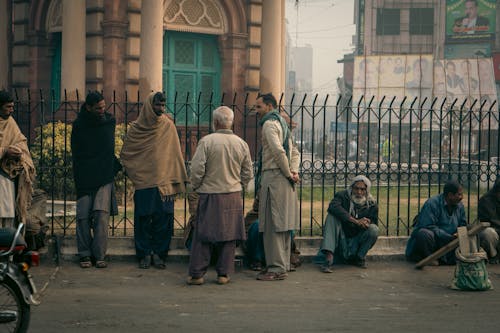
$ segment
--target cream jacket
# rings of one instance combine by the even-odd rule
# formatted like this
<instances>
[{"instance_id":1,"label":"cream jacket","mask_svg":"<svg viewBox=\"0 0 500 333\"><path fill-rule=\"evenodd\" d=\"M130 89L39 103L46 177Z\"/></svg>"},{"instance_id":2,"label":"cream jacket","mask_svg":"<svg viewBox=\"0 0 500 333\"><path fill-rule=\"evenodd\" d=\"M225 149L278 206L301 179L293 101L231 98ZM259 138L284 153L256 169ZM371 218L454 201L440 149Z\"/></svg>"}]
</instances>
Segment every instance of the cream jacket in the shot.
<instances>
[{"instance_id":1,"label":"cream jacket","mask_svg":"<svg viewBox=\"0 0 500 333\"><path fill-rule=\"evenodd\" d=\"M279 169L286 178L291 177L291 172L298 172L300 160L300 155L296 147L292 144L291 135L290 136L289 144L291 156L290 165L289 165L285 150L283 147L283 132L279 121L275 120L267 120L262 127L262 170Z\"/></svg>"},{"instance_id":2,"label":"cream jacket","mask_svg":"<svg viewBox=\"0 0 500 333\"><path fill-rule=\"evenodd\" d=\"M191 183L194 190L199 193L229 193L241 191L253 177L253 167L250 152L247 143L230 130L219 130L215 132L204 137L199 141L198 146L191 162Z\"/></svg>"}]
</instances>

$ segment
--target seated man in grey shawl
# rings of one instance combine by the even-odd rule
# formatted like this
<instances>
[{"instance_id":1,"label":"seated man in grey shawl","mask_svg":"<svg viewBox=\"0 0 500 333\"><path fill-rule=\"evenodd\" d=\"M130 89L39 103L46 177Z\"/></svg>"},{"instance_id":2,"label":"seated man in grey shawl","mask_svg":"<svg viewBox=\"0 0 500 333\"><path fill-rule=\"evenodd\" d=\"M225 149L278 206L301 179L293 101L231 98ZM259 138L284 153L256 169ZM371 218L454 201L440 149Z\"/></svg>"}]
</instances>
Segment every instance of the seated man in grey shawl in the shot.
<instances>
[{"instance_id":1,"label":"seated man in grey shawl","mask_svg":"<svg viewBox=\"0 0 500 333\"><path fill-rule=\"evenodd\" d=\"M335 257L335 263L348 263L362 268L366 268L366 255L370 248L372 248L376 241L378 236L378 206L374 199L370 194L371 182L366 176L358 175L353 180L350 186L346 189L335 194L328 208L328 214L324 226L323 239L320 250L326 259L321 269L324 273L331 273Z\"/></svg>"}]
</instances>

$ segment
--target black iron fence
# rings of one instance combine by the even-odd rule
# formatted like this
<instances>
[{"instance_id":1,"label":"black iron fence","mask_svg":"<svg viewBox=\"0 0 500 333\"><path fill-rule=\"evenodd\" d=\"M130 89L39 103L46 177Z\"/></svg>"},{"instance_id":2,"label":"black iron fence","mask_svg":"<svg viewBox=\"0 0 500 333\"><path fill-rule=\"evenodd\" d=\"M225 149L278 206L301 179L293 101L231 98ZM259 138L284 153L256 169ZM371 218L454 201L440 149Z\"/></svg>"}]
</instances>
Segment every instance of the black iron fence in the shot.
<instances>
[{"instance_id":1,"label":"black iron fence","mask_svg":"<svg viewBox=\"0 0 500 333\"><path fill-rule=\"evenodd\" d=\"M463 101L459 106L457 101L417 100L404 100L396 106L394 97L390 103L356 102L345 96L281 96L280 109L287 114L294 128L293 135L301 155L300 172L302 183L297 187L300 203L301 223L300 234L304 236L321 235L327 207L335 192L344 189L355 175L364 174L372 180L372 192L379 204L379 225L384 235L408 235L412 220L428 197L440 192L447 179L455 179L463 184L466 192L464 200L469 222L475 221L478 198L491 187L500 172L500 142L498 131L500 114L496 102L486 108L477 101ZM73 233L75 226L75 193L72 175L70 140L72 122L76 117L83 99L75 101L57 101L53 94L37 91L15 91L15 118L28 139L38 174L38 187L48 192L48 212L52 233L59 234ZM235 112L234 132L247 141L255 159L259 147L260 135L258 123L253 107L256 95L223 95L215 100L213 93L196 95L180 94L167 98L166 111L174 117L188 168L198 140L211 131L211 111L220 105L230 106ZM115 182L119 199L119 214L110 222L110 235L133 236L133 214L132 185L123 174L119 174ZM137 117L141 107L139 95L132 98L126 93L115 93L107 101L107 108L118 120L116 135L116 154L121 148L127 125ZM188 201L177 200L175 211L176 233L181 235L189 218ZM251 210L254 193L251 185L245 196L245 210Z\"/></svg>"}]
</instances>

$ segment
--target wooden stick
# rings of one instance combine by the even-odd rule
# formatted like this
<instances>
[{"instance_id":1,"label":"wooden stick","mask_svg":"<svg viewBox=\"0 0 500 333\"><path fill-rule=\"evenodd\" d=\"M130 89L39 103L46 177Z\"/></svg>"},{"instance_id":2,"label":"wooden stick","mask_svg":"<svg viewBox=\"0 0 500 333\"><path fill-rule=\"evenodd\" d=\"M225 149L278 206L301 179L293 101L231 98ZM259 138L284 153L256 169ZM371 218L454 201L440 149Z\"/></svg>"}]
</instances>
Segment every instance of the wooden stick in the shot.
<instances>
[{"instance_id":1,"label":"wooden stick","mask_svg":"<svg viewBox=\"0 0 500 333\"><path fill-rule=\"evenodd\" d=\"M427 257L418 262L415 266L415 268L422 268L429 263L439 258L454 249L459 245L459 240L460 239L456 238L450 242L433 253ZM490 222L482 222L470 225L470 229L468 231L468 236L472 236L477 234L486 228L490 226Z\"/></svg>"}]
</instances>

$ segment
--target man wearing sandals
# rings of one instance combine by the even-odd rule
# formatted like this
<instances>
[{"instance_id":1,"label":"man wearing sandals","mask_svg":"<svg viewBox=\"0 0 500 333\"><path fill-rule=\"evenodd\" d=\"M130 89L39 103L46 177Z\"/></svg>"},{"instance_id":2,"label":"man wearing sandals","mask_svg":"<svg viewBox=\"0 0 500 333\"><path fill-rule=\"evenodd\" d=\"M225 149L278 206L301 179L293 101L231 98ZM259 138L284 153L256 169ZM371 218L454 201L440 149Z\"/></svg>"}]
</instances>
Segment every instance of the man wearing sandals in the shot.
<instances>
[{"instance_id":1,"label":"man wearing sandals","mask_svg":"<svg viewBox=\"0 0 500 333\"><path fill-rule=\"evenodd\" d=\"M335 194L328 208L328 214L324 224L323 239L320 250L325 257L325 261L321 269L323 273L331 273L335 257L335 262L348 263L362 268L366 268L366 264L365 257L370 248L372 248L378 237L378 206L374 199L370 193L371 182L368 178L362 175L358 175L353 180L350 186L346 189Z\"/></svg>"},{"instance_id":2,"label":"man wearing sandals","mask_svg":"<svg viewBox=\"0 0 500 333\"><path fill-rule=\"evenodd\" d=\"M152 257L154 266L159 269L165 269L167 257L173 232L174 216L174 201L177 196L185 192L188 179L176 127L172 119L165 112L165 96L160 91L149 95L142 108L137 120L132 123L128 129L120 156L123 165L128 176L134 185L135 190L134 197L134 234L136 253L139 263L139 268L146 269L150 267Z\"/></svg>"},{"instance_id":3,"label":"man wearing sandals","mask_svg":"<svg viewBox=\"0 0 500 333\"><path fill-rule=\"evenodd\" d=\"M292 144L291 133L288 125L278 112L276 98L271 94L263 94L258 97L255 108L260 118L260 126L262 126L262 147L259 153L257 181L257 188L259 192L259 231L263 233L263 240L266 263L266 268L258 274L257 279L263 281L284 280L287 276L287 272L290 271L291 232L299 227L299 209L295 185L301 180L298 174L299 160L299 152Z\"/></svg>"},{"instance_id":4,"label":"man wearing sandals","mask_svg":"<svg viewBox=\"0 0 500 333\"><path fill-rule=\"evenodd\" d=\"M250 152L246 142L233 133L232 128L235 113L228 107L222 106L213 111L213 127L216 132L203 137L199 142L191 163L191 182L193 189L199 195L196 219L193 224L194 232L191 249L188 284L193 285L200 285L204 283L204 276L210 261L211 254L216 250L218 254L216 267L218 284L227 284L230 279L229 274L233 272L236 241L246 239L244 225L242 191L253 177L253 168Z\"/></svg>"},{"instance_id":5,"label":"man wearing sandals","mask_svg":"<svg viewBox=\"0 0 500 333\"><path fill-rule=\"evenodd\" d=\"M117 215L117 206L114 185L114 177L121 167L114 153L115 145L115 130L116 122L114 117L109 113L105 111L106 106L103 96L98 92L90 92L87 96L73 125L71 139L74 178L77 195L76 234L78 251L80 258L80 267L85 268L91 267L93 258L98 269L107 267L105 259L107 247L109 215Z\"/></svg>"}]
</instances>

